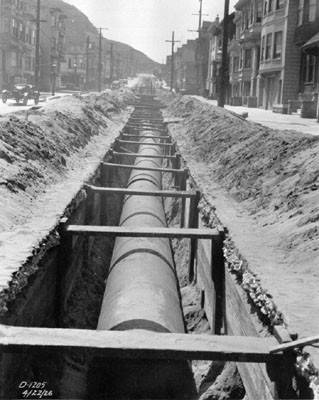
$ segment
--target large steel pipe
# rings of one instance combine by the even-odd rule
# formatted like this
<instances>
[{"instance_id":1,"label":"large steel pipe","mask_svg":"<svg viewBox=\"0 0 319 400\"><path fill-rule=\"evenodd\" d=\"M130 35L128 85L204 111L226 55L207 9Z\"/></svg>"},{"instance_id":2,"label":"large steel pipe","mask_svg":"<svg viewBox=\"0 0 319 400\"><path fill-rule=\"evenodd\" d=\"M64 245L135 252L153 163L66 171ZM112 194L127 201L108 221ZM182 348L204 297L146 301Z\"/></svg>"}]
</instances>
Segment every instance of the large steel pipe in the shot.
<instances>
[{"instance_id":1,"label":"large steel pipe","mask_svg":"<svg viewBox=\"0 0 319 400\"><path fill-rule=\"evenodd\" d=\"M170 244L168 239L149 238L117 238L115 244L105 290L103 302L97 328L99 330L117 330L144 329L159 332L169 332L184 333L185 331L175 268ZM101 368L96 367L95 371L100 374L103 369L106 381L105 388L108 398L189 399L194 395L194 382L189 364L183 361L169 360L109 360L107 366L98 364ZM157 197L133 195L125 197L120 222L120 226L161 227L166 227L166 222L162 199ZM161 172L133 170L128 182L128 188L133 189L155 191L161 188ZM139 152L140 156L136 158L135 164L141 166L161 166L160 159L143 158L143 154L161 154L160 146L150 145L157 139L147 138L141 142Z\"/></svg>"}]
</instances>

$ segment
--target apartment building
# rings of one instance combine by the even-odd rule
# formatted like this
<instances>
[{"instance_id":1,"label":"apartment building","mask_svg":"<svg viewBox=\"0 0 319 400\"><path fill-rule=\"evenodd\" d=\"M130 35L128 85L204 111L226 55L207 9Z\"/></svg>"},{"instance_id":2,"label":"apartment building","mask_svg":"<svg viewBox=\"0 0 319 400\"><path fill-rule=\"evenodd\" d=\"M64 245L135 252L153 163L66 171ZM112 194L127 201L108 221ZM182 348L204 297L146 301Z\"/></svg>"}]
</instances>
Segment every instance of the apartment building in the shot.
<instances>
[{"instance_id":1,"label":"apartment building","mask_svg":"<svg viewBox=\"0 0 319 400\"><path fill-rule=\"evenodd\" d=\"M197 76L196 80L197 84L197 90L198 94L206 96L208 95L206 88L207 75L208 71L209 50L210 42L210 36L208 30L212 22L210 21L203 21L201 28L199 31L199 36L196 40L195 61Z\"/></svg>"},{"instance_id":2,"label":"apartment building","mask_svg":"<svg viewBox=\"0 0 319 400\"><path fill-rule=\"evenodd\" d=\"M220 90L220 79L221 73L222 55L223 33L223 21L220 22L218 15L214 22L213 21L208 29L208 33L210 38L209 49L208 72L206 86L208 93L208 97L216 100L219 96ZM234 13L229 15L228 29L228 33L230 40L227 41L229 46L232 40L235 35ZM227 92L227 101L230 101L231 91L231 85L229 84ZM230 73L230 69L228 69L228 76ZM230 53L230 49L228 49L228 54Z\"/></svg>"},{"instance_id":3,"label":"apartment building","mask_svg":"<svg viewBox=\"0 0 319 400\"><path fill-rule=\"evenodd\" d=\"M185 94L196 94L196 73L195 56L196 44L195 40L188 40L186 44L183 45L177 50L175 58L176 64L175 63L176 77L176 86L179 91Z\"/></svg>"},{"instance_id":4,"label":"apartment building","mask_svg":"<svg viewBox=\"0 0 319 400\"><path fill-rule=\"evenodd\" d=\"M81 44L70 44L66 47L64 56L64 60L61 64L61 83L62 87L66 87L70 89L78 88L82 88L84 84L86 75L86 57L87 59L86 50L86 44L85 43Z\"/></svg>"},{"instance_id":5,"label":"apartment building","mask_svg":"<svg viewBox=\"0 0 319 400\"><path fill-rule=\"evenodd\" d=\"M66 17L60 8L49 7L45 5L41 7L41 18L44 22L41 23L41 28L40 45L41 49L40 72L40 89L43 91L50 91L54 81L57 87L61 86L61 64L64 60L65 42L65 23Z\"/></svg>"},{"instance_id":6,"label":"apartment building","mask_svg":"<svg viewBox=\"0 0 319 400\"><path fill-rule=\"evenodd\" d=\"M261 36L262 16L263 4L262 0L239 0L235 5L235 11L234 22L236 29L235 37L231 39L229 44L230 72L230 102L234 105L240 105L244 104L253 107L257 107L257 98L258 76L260 57Z\"/></svg>"},{"instance_id":7,"label":"apartment building","mask_svg":"<svg viewBox=\"0 0 319 400\"><path fill-rule=\"evenodd\" d=\"M33 84L34 80L35 54L36 27L35 23L34 10L32 3L27 0L0 0L0 89L8 88L14 83L23 82Z\"/></svg>"},{"instance_id":8,"label":"apartment building","mask_svg":"<svg viewBox=\"0 0 319 400\"><path fill-rule=\"evenodd\" d=\"M294 37L297 19L298 4L298 0L264 0L261 38L262 42L259 74L258 97L258 104L266 109L276 109L276 111L286 113L288 106L288 100L297 98L299 88L300 50L294 43Z\"/></svg>"}]
</instances>

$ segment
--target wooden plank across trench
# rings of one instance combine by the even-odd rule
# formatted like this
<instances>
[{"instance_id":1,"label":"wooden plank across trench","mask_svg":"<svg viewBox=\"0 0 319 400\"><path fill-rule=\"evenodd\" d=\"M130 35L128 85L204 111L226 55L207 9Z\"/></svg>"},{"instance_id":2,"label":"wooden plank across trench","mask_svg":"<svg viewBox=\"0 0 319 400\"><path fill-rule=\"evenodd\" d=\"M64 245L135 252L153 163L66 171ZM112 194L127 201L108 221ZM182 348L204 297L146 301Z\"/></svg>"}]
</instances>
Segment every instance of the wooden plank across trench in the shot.
<instances>
[{"instance_id":1,"label":"wooden plank across trench","mask_svg":"<svg viewBox=\"0 0 319 400\"><path fill-rule=\"evenodd\" d=\"M103 331L79 329L44 328L31 328L0 325L0 351L4 353L27 352L37 352L39 348L55 352L67 348L88 350L93 357L166 359L199 360L212 360L250 362L254 363L275 361L281 358L280 354L270 354L270 350L276 343L275 338L235 337L227 336L166 333L158 333L142 330L118 331Z\"/></svg>"},{"instance_id":2,"label":"wooden plank across trench","mask_svg":"<svg viewBox=\"0 0 319 400\"><path fill-rule=\"evenodd\" d=\"M147 155L139 153L129 153L119 152L113 151L113 155L116 156L135 157L151 158L158 159L168 159L175 160L176 158L175 156L169 155Z\"/></svg>"},{"instance_id":3,"label":"wooden plank across trench","mask_svg":"<svg viewBox=\"0 0 319 400\"><path fill-rule=\"evenodd\" d=\"M128 144L151 145L155 146L170 147L174 146L176 144L170 143L156 143L150 142L152 143L147 142L133 141L123 140L119 139L118 141L117 139L117 143L122 144ZM151 136L147 138L149 139L153 139Z\"/></svg>"},{"instance_id":4,"label":"wooden plank across trench","mask_svg":"<svg viewBox=\"0 0 319 400\"><path fill-rule=\"evenodd\" d=\"M125 169L136 170L149 171L153 171L165 173L174 173L183 174L185 170L181 169L163 168L157 167L145 167L133 165L110 163L103 162L102 165L108 167L112 167Z\"/></svg>"},{"instance_id":5,"label":"wooden plank across trench","mask_svg":"<svg viewBox=\"0 0 319 400\"><path fill-rule=\"evenodd\" d=\"M168 140L172 138L169 136L160 135L156 136L152 135L140 135L136 134L121 133L121 136L126 136L132 138L147 138Z\"/></svg>"},{"instance_id":6,"label":"wooden plank across trench","mask_svg":"<svg viewBox=\"0 0 319 400\"><path fill-rule=\"evenodd\" d=\"M203 229L169 228L163 228L155 227L157 228L137 227L135 228L129 227L103 226L93 225L67 225L64 233L70 234L100 236L101 235L108 236L131 237L146 237L169 238L184 238L209 239L219 238L219 232L214 229Z\"/></svg>"},{"instance_id":7,"label":"wooden plank across trench","mask_svg":"<svg viewBox=\"0 0 319 400\"><path fill-rule=\"evenodd\" d=\"M163 190L155 191L132 190L124 188L102 187L87 185L85 186L94 192L101 193L105 193L129 195L136 195L147 196L162 197L185 198L195 198L196 194L194 192L182 191L161 191Z\"/></svg>"}]
</instances>

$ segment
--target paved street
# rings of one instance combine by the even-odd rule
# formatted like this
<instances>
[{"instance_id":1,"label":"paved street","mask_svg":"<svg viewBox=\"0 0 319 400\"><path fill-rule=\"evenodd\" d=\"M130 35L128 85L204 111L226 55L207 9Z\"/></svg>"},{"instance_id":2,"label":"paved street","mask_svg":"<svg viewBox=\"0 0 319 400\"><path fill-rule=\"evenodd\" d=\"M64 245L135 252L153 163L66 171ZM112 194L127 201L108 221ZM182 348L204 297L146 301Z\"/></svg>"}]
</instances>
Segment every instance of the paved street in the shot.
<instances>
[{"instance_id":1,"label":"paved street","mask_svg":"<svg viewBox=\"0 0 319 400\"><path fill-rule=\"evenodd\" d=\"M22 103L18 104L16 104L15 100L13 100L9 99L6 104L3 104L0 98L0 116L3 115L14 112L16 112L29 109L35 105L33 100L29 100L28 105L23 107ZM64 92L62 93L58 93L57 92L55 96L53 96L49 93L41 93L40 99L39 106L44 105L46 101L63 96L70 95L75 92Z\"/></svg>"},{"instance_id":2,"label":"paved street","mask_svg":"<svg viewBox=\"0 0 319 400\"><path fill-rule=\"evenodd\" d=\"M225 108L238 114L243 114L241 113L248 112L248 116L247 120L253 121L274 129L288 130L295 130L315 135L319 135L319 124L316 119L301 118L299 114L286 115L282 114L274 113L270 110L268 110L257 108L251 108L240 106L233 106L225 105ZM191 96L203 102L217 106L217 100L209 100L200 96Z\"/></svg>"}]
</instances>

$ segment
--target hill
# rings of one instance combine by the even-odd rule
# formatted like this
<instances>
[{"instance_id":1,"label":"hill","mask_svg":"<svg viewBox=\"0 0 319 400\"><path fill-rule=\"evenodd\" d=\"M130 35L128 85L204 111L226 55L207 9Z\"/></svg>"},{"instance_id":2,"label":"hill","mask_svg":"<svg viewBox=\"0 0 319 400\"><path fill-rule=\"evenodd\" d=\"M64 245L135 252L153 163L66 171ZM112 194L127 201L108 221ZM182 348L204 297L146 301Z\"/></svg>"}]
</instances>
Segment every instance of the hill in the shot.
<instances>
[{"instance_id":1,"label":"hill","mask_svg":"<svg viewBox=\"0 0 319 400\"><path fill-rule=\"evenodd\" d=\"M66 28L66 45L67 49L70 44L84 44L88 35L89 35L92 42L98 43L98 39L99 31L91 22L88 17L74 6L67 3L61 0L46 0L46 6L60 8L67 17ZM127 59L130 64L131 74L133 75L137 73L151 73L155 70L159 70L162 68L160 64L152 60L143 53L124 43L109 40L105 38L102 42L103 49L106 51L110 51L110 44L113 43L113 50L115 55L120 58Z\"/></svg>"}]
</instances>

